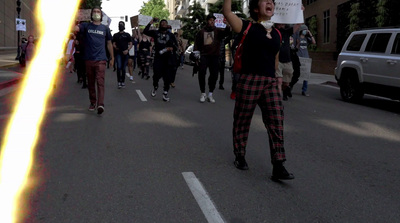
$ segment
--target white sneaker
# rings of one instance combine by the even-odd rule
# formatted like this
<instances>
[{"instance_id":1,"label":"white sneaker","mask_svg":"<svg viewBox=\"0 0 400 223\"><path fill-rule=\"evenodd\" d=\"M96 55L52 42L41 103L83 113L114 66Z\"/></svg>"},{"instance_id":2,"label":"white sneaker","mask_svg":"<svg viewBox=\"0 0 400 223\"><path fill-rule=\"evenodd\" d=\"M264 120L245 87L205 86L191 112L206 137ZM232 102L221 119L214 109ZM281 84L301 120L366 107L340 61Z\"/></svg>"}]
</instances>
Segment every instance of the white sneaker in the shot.
<instances>
[{"instance_id":1,"label":"white sneaker","mask_svg":"<svg viewBox=\"0 0 400 223\"><path fill-rule=\"evenodd\" d=\"M133 76L130 76L130 81L133 81Z\"/></svg>"},{"instance_id":2,"label":"white sneaker","mask_svg":"<svg viewBox=\"0 0 400 223\"><path fill-rule=\"evenodd\" d=\"M169 98L167 93L165 91L163 94L163 98L162 96L163 101L168 102L170 101L170 98Z\"/></svg>"},{"instance_id":3,"label":"white sneaker","mask_svg":"<svg viewBox=\"0 0 400 223\"><path fill-rule=\"evenodd\" d=\"M215 103L215 100L212 95L209 95L207 99L209 101L207 102Z\"/></svg>"},{"instance_id":4,"label":"white sneaker","mask_svg":"<svg viewBox=\"0 0 400 223\"><path fill-rule=\"evenodd\" d=\"M151 96L154 97L156 96L156 93L157 89L153 89L152 91L151 89Z\"/></svg>"},{"instance_id":5,"label":"white sneaker","mask_svg":"<svg viewBox=\"0 0 400 223\"><path fill-rule=\"evenodd\" d=\"M200 98L200 102L203 103L205 102L206 98L206 94L204 93L202 93Z\"/></svg>"}]
</instances>

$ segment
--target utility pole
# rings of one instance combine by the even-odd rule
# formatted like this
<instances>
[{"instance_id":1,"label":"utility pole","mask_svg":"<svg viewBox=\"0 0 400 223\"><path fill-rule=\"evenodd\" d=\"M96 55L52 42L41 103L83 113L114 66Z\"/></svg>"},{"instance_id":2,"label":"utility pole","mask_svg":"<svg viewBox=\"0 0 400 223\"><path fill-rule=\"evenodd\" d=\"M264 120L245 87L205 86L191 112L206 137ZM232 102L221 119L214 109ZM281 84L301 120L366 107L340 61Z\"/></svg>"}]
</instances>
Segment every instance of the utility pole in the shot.
<instances>
[{"instance_id":1,"label":"utility pole","mask_svg":"<svg viewBox=\"0 0 400 223\"><path fill-rule=\"evenodd\" d=\"M20 50L20 32L18 29L17 33L18 35L17 40L18 38L17 45L17 58L16 56L15 60L19 60L20 54L21 53ZM21 1L19 0L16 1L17 5L17 9L16 7L17 13L18 13L17 18L20 19L21 5Z\"/></svg>"}]
</instances>

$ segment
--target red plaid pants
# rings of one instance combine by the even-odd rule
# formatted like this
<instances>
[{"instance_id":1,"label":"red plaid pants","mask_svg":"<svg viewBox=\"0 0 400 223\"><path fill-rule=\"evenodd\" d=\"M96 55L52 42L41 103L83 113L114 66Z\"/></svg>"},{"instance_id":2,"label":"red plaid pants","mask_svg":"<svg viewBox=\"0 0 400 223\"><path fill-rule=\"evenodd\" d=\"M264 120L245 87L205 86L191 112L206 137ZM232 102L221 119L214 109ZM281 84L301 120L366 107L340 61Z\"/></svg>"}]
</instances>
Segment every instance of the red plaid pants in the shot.
<instances>
[{"instance_id":1,"label":"red plaid pants","mask_svg":"<svg viewBox=\"0 0 400 223\"><path fill-rule=\"evenodd\" d=\"M237 85L236 96L236 101L234 111L233 136L234 154L237 156L245 156L249 130L253 114L257 104L258 104L261 109L263 122L268 131L271 160L273 164L276 161L286 161L285 154L283 132L283 120L284 122L283 106L276 79L275 78L248 74L242 74Z\"/></svg>"}]
</instances>

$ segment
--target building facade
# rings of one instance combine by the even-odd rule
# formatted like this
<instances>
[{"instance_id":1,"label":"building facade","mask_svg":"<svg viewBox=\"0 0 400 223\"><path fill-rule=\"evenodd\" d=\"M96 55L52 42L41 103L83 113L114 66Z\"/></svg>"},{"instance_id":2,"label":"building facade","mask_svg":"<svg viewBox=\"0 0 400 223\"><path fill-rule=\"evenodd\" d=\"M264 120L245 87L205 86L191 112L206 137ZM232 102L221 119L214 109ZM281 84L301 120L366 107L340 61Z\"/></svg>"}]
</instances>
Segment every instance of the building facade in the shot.
<instances>
[{"instance_id":1,"label":"building facade","mask_svg":"<svg viewBox=\"0 0 400 223\"><path fill-rule=\"evenodd\" d=\"M16 30L16 19L18 14L16 10L17 4L15 0L0 0L0 49L10 49L17 48L18 42L18 34ZM26 32L20 30L20 38L24 37L26 38L31 34L37 37L38 34L36 28L36 24L34 15L34 11L36 0L21 0L21 9L20 18L26 20Z\"/></svg>"},{"instance_id":2,"label":"building facade","mask_svg":"<svg viewBox=\"0 0 400 223\"><path fill-rule=\"evenodd\" d=\"M315 35L318 49L325 51L333 52L337 50L337 45L336 47L337 39L337 21L338 7L339 5L349 1L350 0L303 0L303 4L305 8L304 15L306 23L314 16L316 17L317 25L317 33L312 34Z\"/></svg>"}]
</instances>

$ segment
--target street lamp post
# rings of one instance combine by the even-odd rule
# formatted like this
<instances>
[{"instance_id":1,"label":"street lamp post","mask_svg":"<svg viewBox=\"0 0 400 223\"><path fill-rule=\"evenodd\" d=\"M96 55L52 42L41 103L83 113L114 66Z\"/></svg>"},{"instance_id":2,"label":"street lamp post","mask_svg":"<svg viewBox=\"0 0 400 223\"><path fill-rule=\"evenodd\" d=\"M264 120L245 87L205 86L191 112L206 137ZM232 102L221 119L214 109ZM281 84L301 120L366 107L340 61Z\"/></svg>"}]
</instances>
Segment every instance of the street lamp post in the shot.
<instances>
[{"instance_id":1,"label":"street lamp post","mask_svg":"<svg viewBox=\"0 0 400 223\"><path fill-rule=\"evenodd\" d=\"M17 33L18 35L17 40L18 38L17 47L17 58L16 56L15 60L19 60L20 54L21 53L20 50L20 32L18 29ZM17 14L18 19L20 19L21 5L21 1L19 0L16 1L17 5L17 8L16 8L18 15Z\"/></svg>"}]
</instances>

